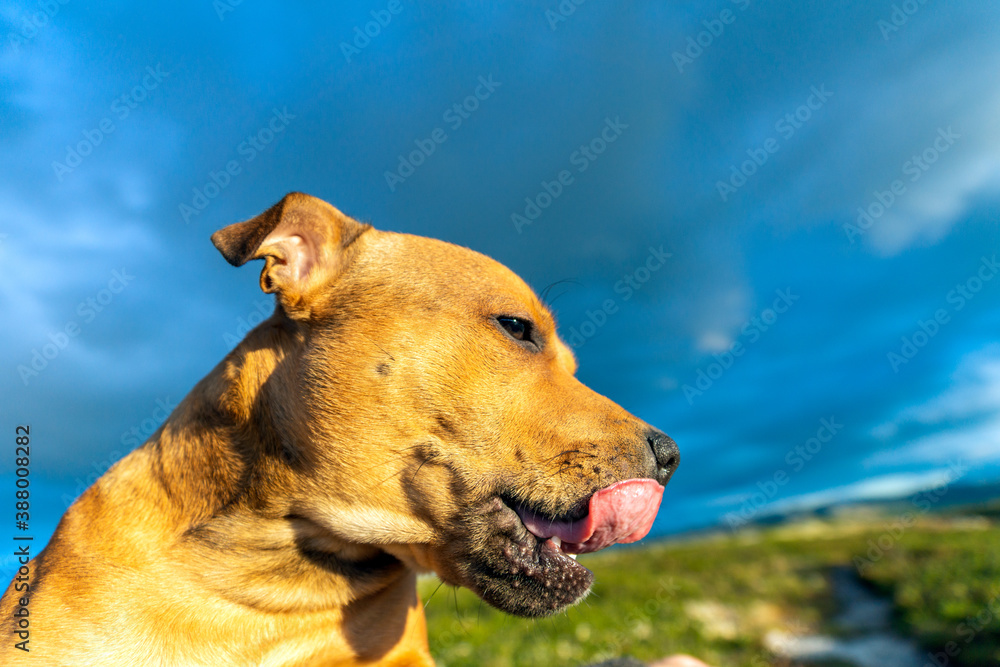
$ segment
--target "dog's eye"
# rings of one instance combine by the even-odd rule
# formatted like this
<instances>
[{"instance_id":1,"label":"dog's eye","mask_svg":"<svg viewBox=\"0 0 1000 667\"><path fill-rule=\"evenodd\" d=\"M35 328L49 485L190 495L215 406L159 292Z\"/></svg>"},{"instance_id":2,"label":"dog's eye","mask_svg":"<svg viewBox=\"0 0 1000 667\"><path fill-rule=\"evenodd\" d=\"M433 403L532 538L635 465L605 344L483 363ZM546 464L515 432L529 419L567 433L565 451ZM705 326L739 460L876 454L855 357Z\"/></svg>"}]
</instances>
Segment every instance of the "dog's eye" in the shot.
<instances>
[{"instance_id":1,"label":"dog's eye","mask_svg":"<svg viewBox=\"0 0 1000 667\"><path fill-rule=\"evenodd\" d=\"M530 324L525 320L513 317L498 317L497 320L504 329L515 339L520 341L525 340L530 340Z\"/></svg>"}]
</instances>

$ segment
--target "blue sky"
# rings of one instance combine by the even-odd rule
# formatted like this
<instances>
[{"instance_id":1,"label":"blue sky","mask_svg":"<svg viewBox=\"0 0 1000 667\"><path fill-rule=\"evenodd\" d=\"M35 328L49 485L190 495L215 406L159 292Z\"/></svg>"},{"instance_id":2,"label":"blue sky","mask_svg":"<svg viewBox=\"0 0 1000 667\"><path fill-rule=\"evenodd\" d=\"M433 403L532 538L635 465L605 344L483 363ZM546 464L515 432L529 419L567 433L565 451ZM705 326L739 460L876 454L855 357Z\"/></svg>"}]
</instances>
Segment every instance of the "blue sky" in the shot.
<instances>
[{"instance_id":1,"label":"blue sky","mask_svg":"<svg viewBox=\"0 0 1000 667\"><path fill-rule=\"evenodd\" d=\"M1000 9L993 3L764 3L753 1L616 6L546 2L528 5L365 3L342 7L254 2L102 3L0 2L0 252L8 277L0 282L3 433L25 422L33 428L32 481L38 493L33 525L42 540L82 486L128 450L228 351L244 325L269 308L252 269L234 270L207 240L215 229L258 213L292 189L309 192L380 228L437 237L477 249L511 266L538 290L563 280L548 293L565 338L576 329L581 379L678 440L684 462L667 492L655 531L667 533L721 519L763 492L766 511L868 496L904 494L960 476L967 482L1000 478L1000 276L995 276L1000 202ZM0 459L0 477L13 485L13 455ZM47 346L51 356L36 375L26 371Z\"/></svg>"}]
</instances>

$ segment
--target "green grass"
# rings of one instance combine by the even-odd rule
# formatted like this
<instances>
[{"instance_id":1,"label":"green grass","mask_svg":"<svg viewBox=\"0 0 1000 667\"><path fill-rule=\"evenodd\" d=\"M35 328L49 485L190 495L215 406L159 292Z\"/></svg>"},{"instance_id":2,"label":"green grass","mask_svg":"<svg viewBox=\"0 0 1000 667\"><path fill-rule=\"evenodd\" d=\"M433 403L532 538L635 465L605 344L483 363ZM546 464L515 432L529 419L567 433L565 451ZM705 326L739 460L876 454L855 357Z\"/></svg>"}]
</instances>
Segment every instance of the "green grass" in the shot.
<instances>
[{"instance_id":1,"label":"green grass","mask_svg":"<svg viewBox=\"0 0 1000 667\"><path fill-rule=\"evenodd\" d=\"M853 565L861 569L865 578L896 602L901 632L917 638L927 649L941 650L951 640L962 650L948 664L959 666L1000 664L1000 621L988 605L1000 609L1000 527L983 519L924 519L898 532L885 521L810 522L787 527L622 548L579 558L597 577L592 594L579 605L556 617L539 620L519 619L497 612L465 589L439 588L435 579L421 581L421 595L425 600L432 651L440 664L450 666L582 665L623 654L649 661L677 652L690 653L714 665L786 665L765 647L766 633L838 633L830 620L838 612L828 576L833 566ZM959 625L979 616L973 625Z\"/></svg>"},{"instance_id":2,"label":"green grass","mask_svg":"<svg viewBox=\"0 0 1000 667\"><path fill-rule=\"evenodd\" d=\"M919 639L926 647L941 650L951 642L960 651L956 664L981 665L1000 665L1000 530L971 528L966 530L934 531L913 531L866 569L865 576L892 597L900 613L901 628Z\"/></svg>"}]
</instances>

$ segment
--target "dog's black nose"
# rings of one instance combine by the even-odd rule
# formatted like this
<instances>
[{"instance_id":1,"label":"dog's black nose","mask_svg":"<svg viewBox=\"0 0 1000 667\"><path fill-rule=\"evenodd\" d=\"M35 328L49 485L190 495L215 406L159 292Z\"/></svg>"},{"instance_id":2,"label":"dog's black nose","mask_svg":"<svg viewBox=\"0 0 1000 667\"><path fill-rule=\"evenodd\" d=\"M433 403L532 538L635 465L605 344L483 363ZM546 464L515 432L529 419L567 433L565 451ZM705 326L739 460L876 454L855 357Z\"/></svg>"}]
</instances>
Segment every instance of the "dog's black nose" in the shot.
<instances>
[{"instance_id":1,"label":"dog's black nose","mask_svg":"<svg viewBox=\"0 0 1000 667\"><path fill-rule=\"evenodd\" d=\"M646 434L646 439L654 455L657 467L655 478L661 485L665 486L677 468L680 460L679 450L673 439L658 429L650 428Z\"/></svg>"}]
</instances>

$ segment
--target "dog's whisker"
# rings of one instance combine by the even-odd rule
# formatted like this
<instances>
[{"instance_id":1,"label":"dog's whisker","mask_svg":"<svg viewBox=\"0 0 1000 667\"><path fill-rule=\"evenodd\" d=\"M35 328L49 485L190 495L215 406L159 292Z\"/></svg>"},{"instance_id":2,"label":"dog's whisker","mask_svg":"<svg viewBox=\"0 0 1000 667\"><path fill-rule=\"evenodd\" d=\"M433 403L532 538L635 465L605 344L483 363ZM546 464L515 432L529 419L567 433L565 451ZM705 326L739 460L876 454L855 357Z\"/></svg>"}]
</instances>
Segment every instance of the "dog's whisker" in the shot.
<instances>
[{"instance_id":1,"label":"dog's whisker","mask_svg":"<svg viewBox=\"0 0 1000 667\"><path fill-rule=\"evenodd\" d=\"M543 289L539 297L540 300L550 305L560 296L568 292L568 290L562 292L550 301L547 301L547 297L550 291L555 287L562 284L572 284L577 286L581 286L581 283L572 279L562 279L552 283Z\"/></svg>"},{"instance_id":2,"label":"dog's whisker","mask_svg":"<svg viewBox=\"0 0 1000 667\"><path fill-rule=\"evenodd\" d=\"M427 599L424 604L425 609L431 600L438 591L443 586L445 582L441 580L438 585Z\"/></svg>"},{"instance_id":3,"label":"dog's whisker","mask_svg":"<svg viewBox=\"0 0 1000 667\"><path fill-rule=\"evenodd\" d=\"M381 351L393 361L396 361L394 357L377 343L367 335L362 333L362 336L365 338Z\"/></svg>"},{"instance_id":4,"label":"dog's whisker","mask_svg":"<svg viewBox=\"0 0 1000 667\"><path fill-rule=\"evenodd\" d=\"M565 450L555 455L542 460L543 464L544 463L568 454L581 453L581 454L586 453L581 450L579 450L573 449L575 450Z\"/></svg>"},{"instance_id":5,"label":"dog's whisker","mask_svg":"<svg viewBox=\"0 0 1000 667\"><path fill-rule=\"evenodd\" d=\"M402 476L405 471L402 469L397 470L387 477L375 484L373 488L378 487L394 478L398 476Z\"/></svg>"},{"instance_id":6,"label":"dog's whisker","mask_svg":"<svg viewBox=\"0 0 1000 667\"><path fill-rule=\"evenodd\" d=\"M361 473L367 473L379 467L383 466L402 460L411 455L409 452L410 450L417 449L423 446L421 443L413 446L406 447L399 450L402 452L385 459L374 465L360 470Z\"/></svg>"},{"instance_id":7,"label":"dog's whisker","mask_svg":"<svg viewBox=\"0 0 1000 667\"><path fill-rule=\"evenodd\" d=\"M425 458L420 464L417 469L412 476L409 482L409 485L413 483L417 475L425 464L436 456L433 454Z\"/></svg>"},{"instance_id":8,"label":"dog's whisker","mask_svg":"<svg viewBox=\"0 0 1000 667\"><path fill-rule=\"evenodd\" d=\"M417 475L424 465L434 459L438 458L438 454L434 453L430 453L423 459L409 480L409 484L412 484ZM400 468L387 477L376 484L375 487L380 486L394 477L400 476L405 472L405 468ZM404 454L400 456L386 461L379 465L382 465L403 459L412 455L408 454ZM413 449L421 446L419 445L405 449ZM367 470L371 470L379 466L374 466Z\"/></svg>"},{"instance_id":9,"label":"dog's whisker","mask_svg":"<svg viewBox=\"0 0 1000 667\"><path fill-rule=\"evenodd\" d=\"M546 478L547 479L560 475L570 469L580 468L581 469L583 468L583 464L578 463L570 461L560 463L556 471L547 475Z\"/></svg>"},{"instance_id":10,"label":"dog's whisker","mask_svg":"<svg viewBox=\"0 0 1000 667\"><path fill-rule=\"evenodd\" d=\"M452 588L454 594L453 594L455 609L455 613L456 619L463 631L468 635L468 629L462 621L462 617L458 607L457 592L457 586Z\"/></svg>"}]
</instances>

